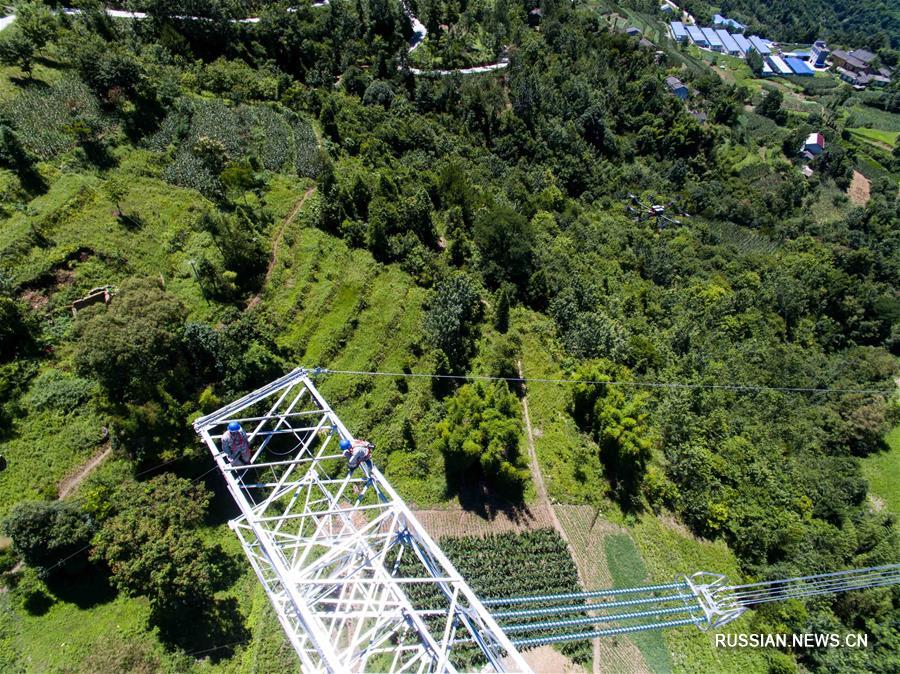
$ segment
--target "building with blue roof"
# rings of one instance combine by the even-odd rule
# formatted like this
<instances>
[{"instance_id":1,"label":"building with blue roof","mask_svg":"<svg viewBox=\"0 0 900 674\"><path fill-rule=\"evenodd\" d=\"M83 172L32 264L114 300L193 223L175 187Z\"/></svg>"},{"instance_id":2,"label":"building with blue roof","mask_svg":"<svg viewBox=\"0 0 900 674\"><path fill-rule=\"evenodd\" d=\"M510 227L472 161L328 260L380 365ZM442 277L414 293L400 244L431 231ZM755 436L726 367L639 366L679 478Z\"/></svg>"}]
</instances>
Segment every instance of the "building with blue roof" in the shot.
<instances>
[{"instance_id":1,"label":"building with blue roof","mask_svg":"<svg viewBox=\"0 0 900 674\"><path fill-rule=\"evenodd\" d=\"M742 54L742 50L738 46L733 37L724 29L716 29L716 33L722 42L725 52L733 56L739 56Z\"/></svg>"},{"instance_id":2,"label":"building with blue roof","mask_svg":"<svg viewBox=\"0 0 900 674\"><path fill-rule=\"evenodd\" d=\"M831 54L825 42L821 40L817 40L813 45L810 60L817 67L824 67L827 57Z\"/></svg>"},{"instance_id":3,"label":"building with blue roof","mask_svg":"<svg viewBox=\"0 0 900 674\"><path fill-rule=\"evenodd\" d=\"M679 21L674 21L670 23L670 30L673 37L676 41L683 42L688 40L688 34L683 23Z\"/></svg>"},{"instance_id":4,"label":"building with blue roof","mask_svg":"<svg viewBox=\"0 0 900 674\"><path fill-rule=\"evenodd\" d=\"M768 45L758 36L753 35L748 38L753 47L759 53L764 56L770 55L771 51Z\"/></svg>"},{"instance_id":5,"label":"building with blue roof","mask_svg":"<svg viewBox=\"0 0 900 674\"><path fill-rule=\"evenodd\" d=\"M750 50L754 48L748 39L742 34L735 34L731 36L743 54L746 55Z\"/></svg>"},{"instance_id":6,"label":"building with blue roof","mask_svg":"<svg viewBox=\"0 0 900 674\"><path fill-rule=\"evenodd\" d=\"M719 52L724 52L724 47L721 40L713 28L701 28L702 31L707 40L710 49Z\"/></svg>"},{"instance_id":7,"label":"building with blue roof","mask_svg":"<svg viewBox=\"0 0 900 674\"><path fill-rule=\"evenodd\" d=\"M795 74L801 76L813 76L814 72L808 65L806 62L801 59L793 57L785 57L784 60L794 73Z\"/></svg>"},{"instance_id":8,"label":"building with blue roof","mask_svg":"<svg viewBox=\"0 0 900 674\"><path fill-rule=\"evenodd\" d=\"M686 29L691 40L693 42L700 47L709 47L709 43L703 32L696 26L687 26Z\"/></svg>"},{"instance_id":9,"label":"building with blue roof","mask_svg":"<svg viewBox=\"0 0 900 674\"><path fill-rule=\"evenodd\" d=\"M713 20L714 25L721 25L728 26L736 30L741 31L745 30L746 26L739 22L735 20L727 18L717 13L714 15Z\"/></svg>"}]
</instances>

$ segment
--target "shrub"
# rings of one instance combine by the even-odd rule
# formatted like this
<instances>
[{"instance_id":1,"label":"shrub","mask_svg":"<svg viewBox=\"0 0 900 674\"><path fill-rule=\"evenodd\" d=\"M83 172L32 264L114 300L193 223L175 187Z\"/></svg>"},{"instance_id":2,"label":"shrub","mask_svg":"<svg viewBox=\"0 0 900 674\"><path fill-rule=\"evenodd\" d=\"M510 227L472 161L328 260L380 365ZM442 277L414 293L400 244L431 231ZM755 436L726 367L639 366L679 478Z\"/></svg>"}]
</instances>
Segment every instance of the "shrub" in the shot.
<instances>
[{"instance_id":1,"label":"shrub","mask_svg":"<svg viewBox=\"0 0 900 674\"><path fill-rule=\"evenodd\" d=\"M432 344L444 353L452 371L457 372L463 371L473 352L477 326L482 314L479 285L468 275L459 272L436 286L434 295L429 302L423 325L424 330Z\"/></svg>"},{"instance_id":2,"label":"shrub","mask_svg":"<svg viewBox=\"0 0 900 674\"><path fill-rule=\"evenodd\" d=\"M89 518L79 509L65 501L46 502L22 501L13 508L2 524L3 533L12 539L14 550L27 565L35 569L43 578L60 568L71 570L82 567L86 558L85 551L93 533L93 526Z\"/></svg>"},{"instance_id":3,"label":"shrub","mask_svg":"<svg viewBox=\"0 0 900 674\"><path fill-rule=\"evenodd\" d=\"M202 487L167 473L143 483L128 483L117 493L116 513L104 522L96 537L92 557L105 562L112 572L112 584L130 596L147 596L156 616L170 620L184 610L202 610L224 586L232 560L219 546L206 544L195 530L203 522L211 495Z\"/></svg>"},{"instance_id":4,"label":"shrub","mask_svg":"<svg viewBox=\"0 0 900 674\"><path fill-rule=\"evenodd\" d=\"M90 381L76 376L68 375L58 370L52 369L42 373L33 381L28 396L28 404L35 410L56 410L67 413L72 412L86 404L90 401L96 390L96 385Z\"/></svg>"}]
</instances>

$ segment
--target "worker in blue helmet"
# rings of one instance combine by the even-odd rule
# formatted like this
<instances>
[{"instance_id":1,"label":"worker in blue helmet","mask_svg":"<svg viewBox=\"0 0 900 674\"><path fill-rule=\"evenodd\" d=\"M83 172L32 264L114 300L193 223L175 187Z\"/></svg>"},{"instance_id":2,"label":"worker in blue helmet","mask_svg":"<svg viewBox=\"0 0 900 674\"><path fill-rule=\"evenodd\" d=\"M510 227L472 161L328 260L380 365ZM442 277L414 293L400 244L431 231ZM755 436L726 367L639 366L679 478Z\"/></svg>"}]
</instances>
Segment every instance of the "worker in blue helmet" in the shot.
<instances>
[{"instance_id":1,"label":"worker in blue helmet","mask_svg":"<svg viewBox=\"0 0 900 674\"><path fill-rule=\"evenodd\" d=\"M344 457L348 459L348 463L349 471L348 476L352 475L356 468L362 464L363 470L367 477L371 477L371 470L373 466L371 456L374 445L367 441L359 439L352 439L341 438L339 445Z\"/></svg>"},{"instance_id":2,"label":"worker in blue helmet","mask_svg":"<svg viewBox=\"0 0 900 674\"><path fill-rule=\"evenodd\" d=\"M229 459L232 464L238 466L249 465L251 457L250 443L246 433L238 422L233 421L228 424L227 431L222 435L221 442L222 451Z\"/></svg>"}]
</instances>

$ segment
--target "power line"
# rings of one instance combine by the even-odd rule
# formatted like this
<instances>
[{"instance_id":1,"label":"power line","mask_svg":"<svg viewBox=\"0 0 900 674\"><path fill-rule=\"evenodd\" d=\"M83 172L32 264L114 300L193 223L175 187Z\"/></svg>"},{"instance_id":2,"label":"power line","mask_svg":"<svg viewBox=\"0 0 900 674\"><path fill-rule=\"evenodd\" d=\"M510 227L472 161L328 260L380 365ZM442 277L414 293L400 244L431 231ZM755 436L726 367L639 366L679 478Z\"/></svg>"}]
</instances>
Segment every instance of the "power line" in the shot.
<instances>
[{"instance_id":1,"label":"power line","mask_svg":"<svg viewBox=\"0 0 900 674\"><path fill-rule=\"evenodd\" d=\"M348 370L338 370L323 368L310 369L311 374L374 376L402 378L418 378L469 381L501 381L513 383L614 385L639 388L693 390L721 390L739 392L769 392L822 394L826 393L849 394L874 394L891 395L896 389L831 388L827 387L785 387L743 384L711 384L607 379L603 380L588 380L565 378L547 378L505 377L482 375L458 375L411 372L391 372Z\"/></svg>"}]
</instances>

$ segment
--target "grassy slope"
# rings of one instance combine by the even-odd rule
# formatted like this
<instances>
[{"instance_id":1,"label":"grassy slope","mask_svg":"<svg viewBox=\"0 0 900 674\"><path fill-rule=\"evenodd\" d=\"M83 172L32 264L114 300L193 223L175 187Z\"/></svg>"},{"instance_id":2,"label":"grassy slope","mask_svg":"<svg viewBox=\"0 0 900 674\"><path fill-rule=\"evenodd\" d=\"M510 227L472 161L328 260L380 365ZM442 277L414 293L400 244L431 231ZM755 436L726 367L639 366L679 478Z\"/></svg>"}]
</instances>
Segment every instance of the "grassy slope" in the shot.
<instances>
[{"instance_id":1,"label":"grassy slope","mask_svg":"<svg viewBox=\"0 0 900 674\"><path fill-rule=\"evenodd\" d=\"M897 141L900 136L900 131L892 131L880 129L866 128L861 127L849 129L852 134L858 136L867 141L873 141L878 146L884 145L892 147L896 145Z\"/></svg>"},{"instance_id":2,"label":"grassy slope","mask_svg":"<svg viewBox=\"0 0 900 674\"><path fill-rule=\"evenodd\" d=\"M658 518L651 515L645 515L629 529L646 567L649 581L654 582L669 582L678 575L706 571L723 574L735 581L741 579L737 560L723 541L710 542L697 539L667 517ZM739 672L764 674L769 669L763 652L751 649L715 648L713 633L704 633L690 627L665 632L664 637L672 658L674 672ZM726 633L748 632L749 617L745 616L718 631Z\"/></svg>"},{"instance_id":3,"label":"grassy slope","mask_svg":"<svg viewBox=\"0 0 900 674\"><path fill-rule=\"evenodd\" d=\"M535 448L551 501L570 504L596 504L607 490L598 456L599 450L589 437L581 433L566 410L569 400L567 387L551 384L535 383L528 386L528 397L532 420L535 430ZM525 378L556 378L565 374L559 363L562 355L554 339L555 329L551 320L538 314L517 310L512 313L512 325L522 333L522 364Z\"/></svg>"},{"instance_id":4,"label":"grassy slope","mask_svg":"<svg viewBox=\"0 0 900 674\"><path fill-rule=\"evenodd\" d=\"M47 193L30 202L31 221L16 213L0 229L0 248L14 247L29 239L30 221L42 222L48 244L18 257L12 271L19 282L43 278L74 250L88 246L95 253L72 263L64 285L52 282L42 290L64 325L69 302L94 285L117 282L125 276L161 274L167 285L189 308L193 319L215 320L216 307L205 302L186 262L193 254L215 254L212 242L190 228L205 202L196 192L174 188L153 177L149 158L139 151L123 156L119 171L126 173L134 187L124 203L128 212L139 217L144 226L135 233L120 226L94 175L58 175ZM282 330L279 342L297 363L345 369L422 369L423 365L408 361L411 343L417 340L425 291L398 269L377 264L366 252L349 249L343 242L309 227L309 216L316 205L314 196L282 234L272 275L262 295L262 310ZM110 596L91 603L61 597L45 615L30 615L19 608L14 592L0 595L3 610L0 619L0 647L21 671L90 671L103 666L89 659L98 642L108 639L114 648L144 650L163 670L180 671L194 665L165 652L153 634L145 632L148 609L145 600ZM374 438L381 445L409 418L424 447L414 463L404 451L376 456L405 495L425 504L445 498L442 457L424 442L432 427L432 397L428 381L413 380L404 394L393 379L362 379L336 376L321 381L322 390L340 408L342 417L354 431ZM0 447L11 463L0 481L0 516L19 499L51 495L58 480L88 458L97 442L102 419L90 408L69 416L52 411L25 416L17 421L11 438ZM295 660L250 569L226 594L236 597L253 639L229 659L201 666L202 671L281 672ZM272 234L304 193L307 183L275 176L265 197L276 219ZM211 526L205 536L238 553L237 544L227 527ZM60 366L66 368L67 353L60 353Z\"/></svg>"},{"instance_id":5,"label":"grassy slope","mask_svg":"<svg viewBox=\"0 0 900 674\"><path fill-rule=\"evenodd\" d=\"M900 463L900 426L896 426L888 435L886 439L890 450L881 453L868 456L862 462L863 472L869 484L869 489L874 495L883 500L889 510L894 514L900 517Z\"/></svg>"}]
</instances>

